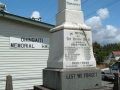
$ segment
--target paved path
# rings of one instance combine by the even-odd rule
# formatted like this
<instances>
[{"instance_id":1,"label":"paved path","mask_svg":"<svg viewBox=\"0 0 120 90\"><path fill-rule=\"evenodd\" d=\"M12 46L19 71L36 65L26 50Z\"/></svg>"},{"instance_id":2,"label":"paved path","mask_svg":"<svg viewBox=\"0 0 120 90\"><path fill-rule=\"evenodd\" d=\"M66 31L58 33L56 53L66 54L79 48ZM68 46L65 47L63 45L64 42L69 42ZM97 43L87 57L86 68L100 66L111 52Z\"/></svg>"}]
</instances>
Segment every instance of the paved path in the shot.
<instances>
[{"instance_id":1,"label":"paved path","mask_svg":"<svg viewBox=\"0 0 120 90\"><path fill-rule=\"evenodd\" d=\"M86 90L113 90L114 82L115 81L102 81L102 87L101 88L93 89L83 89Z\"/></svg>"},{"instance_id":2,"label":"paved path","mask_svg":"<svg viewBox=\"0 0 120 90\"><path fill-rule=\"evenodd\" d=\"M102 86L107 87L113 87L114 85L114 81L112 80L108 80L110 81L102 81Z\"/></svg>"},{"instance_id":3,"label":"paved path","mask_svg":"<svg viewBox=\"0 0 120 90\"><path fill-rule=\"evenodd\" d=\"M108 81L102 81L102 88L96 89L83 89L86 90L113 90L114 83L113 79L112 81L110 80ZM40 89L43 90L52 90L50 89ZM29 89L32 90L34 89ZM40 87L42 87L41 85Z\"/></svg>"}]
</instances>

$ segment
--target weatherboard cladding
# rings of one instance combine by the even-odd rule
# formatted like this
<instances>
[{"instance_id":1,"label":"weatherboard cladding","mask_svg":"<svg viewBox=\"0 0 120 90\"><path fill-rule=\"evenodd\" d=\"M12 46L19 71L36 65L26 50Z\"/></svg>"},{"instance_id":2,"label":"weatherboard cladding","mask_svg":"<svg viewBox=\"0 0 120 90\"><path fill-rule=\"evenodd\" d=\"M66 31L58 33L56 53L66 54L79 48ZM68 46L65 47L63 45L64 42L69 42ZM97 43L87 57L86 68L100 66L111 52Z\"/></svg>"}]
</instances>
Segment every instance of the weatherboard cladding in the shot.
<instances>
[{"instance_id":1,"label":"weatherboard cladding","mask_svg":"<svg viewBox=\"0 0 120 90\"><path fill-rule=\"evenodd\" d=\"M6 18L4 18L0 17L0 90L5 90L6 76L10 74L13 78L13 84L14 90L22 90L29 89L33 88L34 85L37 85L42 84L42 69L45 68L46 68L46 64L48 57L48 50L35 50L17 49L10 49L9 45L10 43L10 37L19 37L23 36L28 37L45 37L49 38L50 35L49 30L50 29L42 27L44 28L30 24L25 23Z\"/></svg>"}]
</instances>

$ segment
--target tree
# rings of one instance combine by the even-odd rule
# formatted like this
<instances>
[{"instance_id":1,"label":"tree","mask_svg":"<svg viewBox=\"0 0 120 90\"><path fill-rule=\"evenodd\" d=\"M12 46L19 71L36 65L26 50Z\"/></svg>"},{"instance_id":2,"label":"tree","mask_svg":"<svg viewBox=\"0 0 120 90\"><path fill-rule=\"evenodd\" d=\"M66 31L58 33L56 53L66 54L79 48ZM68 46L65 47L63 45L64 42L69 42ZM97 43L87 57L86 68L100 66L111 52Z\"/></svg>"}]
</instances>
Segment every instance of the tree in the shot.
<instances>
[{"instance_id":1,"label":"tree","mask_svg":"<svg viewBox=\"0 0 120 90\"><path fill-rule=\"evenodd\" d=\"M119 49L120 51L120 41L118 44Z\"/></svg>"},{"instance_id":2,"label":"tree","mask_svg":"<svg viewBox=\"0 0 120 90\"><path fill-rule=\"evenodd\" d=\"M120 49L120 43L116 44L118 43L111 43L103 46L103 50L106 52L106 56L107 56L113 51L119 51Z\"/></svg>"},{"instance_id":3,"label":"tree","mask_svg":"<svg viewBox=\"0 0 120 90\"><path fill-rule=\"evenodd\" d=\"M102 62L104 62L106 54L103 49L101 45L96 42L93 43L93 48L94 56L98 65L99 64Z\"/></svg>"},{"instance_id":4,"label":"tree","mask_svg":"<svg viewBox=\"0 0 120 90\"><path fill-rule=\"evenodd\" d=\"M120 51L120 43L111 43L103 46L102 47L99 43L95 42L93 44L93 50L94 54L97 64L98 64L105 61L107 59L107 55L108 57L110 53L114 51Z\"/></svg>"}]
</instances>

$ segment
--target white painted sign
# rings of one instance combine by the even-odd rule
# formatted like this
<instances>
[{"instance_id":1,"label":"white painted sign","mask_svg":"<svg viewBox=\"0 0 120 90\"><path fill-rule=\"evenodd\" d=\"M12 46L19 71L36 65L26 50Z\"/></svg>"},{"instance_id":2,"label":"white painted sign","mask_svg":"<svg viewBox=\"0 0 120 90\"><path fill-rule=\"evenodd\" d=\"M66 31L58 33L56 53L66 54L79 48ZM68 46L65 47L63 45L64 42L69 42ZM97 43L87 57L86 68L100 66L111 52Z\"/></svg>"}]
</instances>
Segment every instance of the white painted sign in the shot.
<instances>
[{"instance_id":1,"label":"white painted sign","mask_svg":"<svg viewBox=\"0 0 120 90\"><path fill-rule=\"evenodd\" d=\"M10 48L13 49L49 49L49 38L33 37L10 37Z\"/></svg>"}]
</instances>

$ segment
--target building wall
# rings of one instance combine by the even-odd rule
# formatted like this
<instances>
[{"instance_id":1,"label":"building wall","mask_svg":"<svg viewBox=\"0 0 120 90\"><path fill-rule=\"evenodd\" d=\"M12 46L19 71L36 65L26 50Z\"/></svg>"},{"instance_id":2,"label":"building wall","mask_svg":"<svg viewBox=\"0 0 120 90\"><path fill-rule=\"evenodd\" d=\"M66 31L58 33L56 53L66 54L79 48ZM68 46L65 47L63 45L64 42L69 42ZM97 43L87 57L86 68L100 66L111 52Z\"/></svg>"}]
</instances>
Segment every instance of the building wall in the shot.
<instances>
[{"instance_id":1,"label":"building wall","mask_svg":"<svg viewBox=\"0 0 120 90\"><path fill-rule=\"evenodd\" d=\"M5 90L6 76L8 75L12 75L13 79L13 86L14 90L22 90L29 89L33 88L34 85L38 85L42 84L42 68L43 70L46 66L46 64L48 57L48 50L35 50L17 49L10 49L10 37L19 37L23 36L28 37L45 37L49 38L50 34L48 29L43 28L27 24L21 22L13 21L14 20L0 18L0 90Z\"/></svg>"},{"instance_id":2,"label":"building wall","mask_svg":"<svg viewBox=\"0 0 120 90\"><path fill-rule=\"evenodd\" d=\"M115 56L111 53L109 56L109 60L115 60Z\"/></svg>"},{"instance_id":3,"label":"building wall","mask_svg":"<svg viewBox=\"0 0 120 90\"><path fill-rule=\"evenodd\" d=\"M120 57L120 56L116 56L115 58L117 61Z\"/></svg>"},{"instance_id":4,"label":"building wall","mask_svg":"<svg viewBox=\"0 0 120 90\"><path fill-rule=\"evenodd\" d=\"M120 56L117 56L111 53L109 57L109 60L118 60L120 57ZM114 58L113 59L113 57L114 57Z\"/></svg>"}]
</instances>

